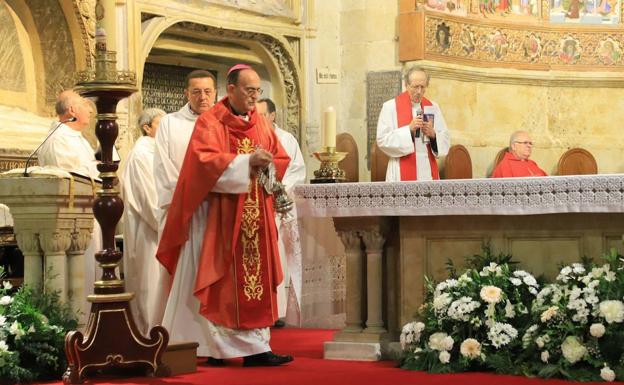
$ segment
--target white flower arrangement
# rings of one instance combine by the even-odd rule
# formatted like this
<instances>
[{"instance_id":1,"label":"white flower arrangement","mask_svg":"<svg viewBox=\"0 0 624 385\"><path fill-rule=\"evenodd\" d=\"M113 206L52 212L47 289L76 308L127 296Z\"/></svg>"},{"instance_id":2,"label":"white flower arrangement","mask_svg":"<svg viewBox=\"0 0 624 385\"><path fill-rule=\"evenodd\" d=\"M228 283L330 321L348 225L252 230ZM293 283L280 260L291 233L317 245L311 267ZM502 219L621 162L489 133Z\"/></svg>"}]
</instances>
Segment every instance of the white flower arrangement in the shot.
<instances>
[{"instance_id":1,"label":"white flower arrangement","mask_svg":"<svg viewBox=\"0 0 624 385\"><path fill-rule=\"evenodd\" d=\"M477 268L469 269L454 279L443 281L436 285L426 279L427 296L420 315L422 322L416 333L412 332L415 326L408 327L403 342L411 332L413 344L407 344L401 366L406 368L436 372L448 372L472 370L494 370L499 373L522 374L543 377L560 377L580 381L607 381L624 380L624 257L613 251L603 258L607 261L602 265L594 265L586 261L562 267L555 281L540 288L536 279L524 270L512 270L507 264L488 261Z\"/></svg>"}]
</instances>

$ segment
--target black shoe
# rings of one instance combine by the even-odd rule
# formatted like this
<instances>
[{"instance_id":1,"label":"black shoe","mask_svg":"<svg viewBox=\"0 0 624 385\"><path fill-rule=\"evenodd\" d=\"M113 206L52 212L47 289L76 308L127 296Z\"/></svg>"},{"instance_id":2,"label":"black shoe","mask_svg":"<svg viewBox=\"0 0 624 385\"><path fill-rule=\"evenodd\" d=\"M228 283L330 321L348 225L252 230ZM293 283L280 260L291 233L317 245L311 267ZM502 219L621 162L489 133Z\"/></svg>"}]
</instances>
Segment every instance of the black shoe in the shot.
<instances>
[{"instance_id":1,"label":"black shoe","mask_svg":"<svg viewBox=\"0 0 624 385\"><path fill-rule=\"evenodd\" d=\"M280 319L277 319L274 324L273 327L274 328L282 328L286 325L284 321Z\"/></svg>"},{"instance_id":2,"label":"black shoe","mask_svg":"<svg viewBox=\"0 0 624 385\"><path fill-rule=\"evenodd\" d=\"M245 357L244 356L243 367L264 366L277 366L293 361L293 357L289 355L276 355L270 351Z\"/></svg>"},{"instance_id":3,"label":"black shoe","mask_svg":"<svg viewBox=\"0 0 624 385\"><path fill-rule=\"evenodd\" d=\"M208 357L205 363L206 363L206 365L214 367L221 367L225 366L225 362L224 359L219 359L211 357Z\"/></svg>"}]
</instances>

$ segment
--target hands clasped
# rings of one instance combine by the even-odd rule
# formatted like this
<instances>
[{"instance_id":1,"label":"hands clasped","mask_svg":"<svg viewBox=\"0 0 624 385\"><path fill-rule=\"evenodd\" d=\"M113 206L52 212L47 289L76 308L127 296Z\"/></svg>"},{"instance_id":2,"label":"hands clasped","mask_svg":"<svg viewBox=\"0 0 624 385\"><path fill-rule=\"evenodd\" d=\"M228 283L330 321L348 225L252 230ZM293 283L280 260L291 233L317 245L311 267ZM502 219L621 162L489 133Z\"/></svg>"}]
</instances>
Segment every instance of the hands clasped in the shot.
<instances>
[{"instance_id":1,"label":"hands clasped","mask_svg":"<svg viewBox=\"0 0 624 385\"><path fill-rule=\"evenodd\" d=\"M263 149L259 148L253 153L252 153L249 159L249 164L252 170L252 173L257 173L257 171L266 167L271 163L273 159L273 155L269 152Z\"/></svg>"}]
</instances>

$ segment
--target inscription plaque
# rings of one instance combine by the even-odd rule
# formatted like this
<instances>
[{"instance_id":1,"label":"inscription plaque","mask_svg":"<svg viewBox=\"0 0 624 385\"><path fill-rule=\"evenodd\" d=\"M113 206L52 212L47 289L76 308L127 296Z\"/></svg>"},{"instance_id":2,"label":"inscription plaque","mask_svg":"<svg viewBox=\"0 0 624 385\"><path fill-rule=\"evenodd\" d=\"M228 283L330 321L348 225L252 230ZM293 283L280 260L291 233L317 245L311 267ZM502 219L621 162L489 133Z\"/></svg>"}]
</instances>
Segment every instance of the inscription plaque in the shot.
<instances>
[{"instance_id":1,"label":"inscription plaque","mask_svg":"<svg viewBox=\"0 0 624 385\"><path fill-rule=\"evenodd\" d=\"M368 72L366 82L367 86L366 90L367 100L367 145L367 166L370 171L371 165L371 161L370 157L372 145L375 144L378 119L383 103L397 96L401 91L401 71L384 71L382 72Z\"/></svg>"},{"instance_id":2,"label":"inscription plaque","mask_svg":"<svg viewBox=\"0 0 624 385\"><path fill-rule=\"evenodd\" d=\"M144 108L159 108L169 113L177 111L187 102L183 94L186 85L185 82L186 75L197 68L151 63L145 63L144 73L142 85L142 90L143 104ZM209 70L216 78L218 73Z\"/></svg>"}]
</instances>

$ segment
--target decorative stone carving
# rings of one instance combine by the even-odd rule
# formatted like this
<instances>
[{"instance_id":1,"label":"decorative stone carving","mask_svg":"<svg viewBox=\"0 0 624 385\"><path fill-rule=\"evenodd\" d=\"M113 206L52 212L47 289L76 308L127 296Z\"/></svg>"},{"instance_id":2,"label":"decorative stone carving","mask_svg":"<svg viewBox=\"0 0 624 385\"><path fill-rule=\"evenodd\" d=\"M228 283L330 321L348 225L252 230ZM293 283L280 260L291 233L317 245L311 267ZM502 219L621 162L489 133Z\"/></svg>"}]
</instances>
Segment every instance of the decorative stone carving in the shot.
<instances>
[{"instance_id":1,"label":"decorative stone carving","mask_svg":"<svg viewBox=\"0 0 624 385\"><path fill-rule=\"evenodd\" d=\"M41 288L43 283L43 278L42 259L38 235L33 231L24 230L18 232L15 234L18 245L24 257L24 283L36 289Z\"/></svg>"},{"instance_id":2,"label":"decorative stone carving","mask_svg":"<svg viewBox=\"0 0 624 385\"><path fill-rule=\"evenodd\" d=\"M95 55L95 33L96 27L95 8L96 0L76 0L72 3L77 14L83 37L83 43L85 50L88 54L86 58L86 68L93 68Z\"/></svg>"},{"instance_id":3,"label":"decorative stone carving","mask_svg":"<svg viewBox=\"0 0 624 385\"><path fill-rule=\"evenodd\" d=\"M256 32L231 30L189 22L183 22L178 24L181 28L205 33L223 38L238 39L260 42L275 60L281 73L287 101L284 129L290 132L301 142L301 90L299 84L297 59L290 51L287 44L272 36Z\"/></svg>"},{"instance_id":4,"label":"decorative stone carving","mask_svg":"<svg viewBox=\"0 0 624 385\"><path fill-rule=\"evenodd\" d=\"M380 334L386 332L382 316L382 290L383 268L382 264L383 248L385 241L384 235L378 230L367 230L359 232L366 247L367 263L367 306L368 314L365 332L369 333Z\"/></svg>"},{"instance_id":5,"label":"decorative stone carving","mask_svg":"<svg viewBox=\"0 0 624 385\"><path fill-rule=\"evenodd\" d=\"M68 253L76 253L81 254L85 251L88 246L91 239L91 231L83 229L79 231L75 231L71 233L71 244Z\"/></svg>"},{"instance_id":6,"label":"decorative stone carving","mask_svg":"<svg viewBox=\"0 0 624 385\"><path fill-rule=\"evenodd\" d=\"M39 237L41 245L41 247L46 255L51 254L63 254L69 249L72 240L69 231L63 231L49 230L41 232Z\"/></svg>"},{"instance_id":7,"label":"decorative stone carving","mask_svg":"<svg viewBox=\"0 0 624 385\"><path fill-rule=\"evenodd\" d=\"M361 332L363 323L362 316L362 296L363 298L362 288L363 260L361 250L361 241L358 232L354 230L346 230L342 231L336 231L345 247L346 257L346 318L344 332Z\"/></svg>"}]
</instances>

